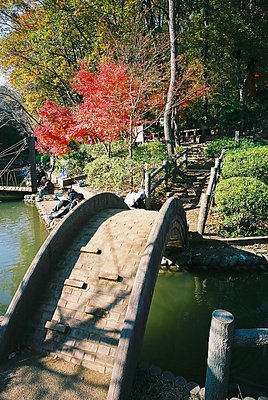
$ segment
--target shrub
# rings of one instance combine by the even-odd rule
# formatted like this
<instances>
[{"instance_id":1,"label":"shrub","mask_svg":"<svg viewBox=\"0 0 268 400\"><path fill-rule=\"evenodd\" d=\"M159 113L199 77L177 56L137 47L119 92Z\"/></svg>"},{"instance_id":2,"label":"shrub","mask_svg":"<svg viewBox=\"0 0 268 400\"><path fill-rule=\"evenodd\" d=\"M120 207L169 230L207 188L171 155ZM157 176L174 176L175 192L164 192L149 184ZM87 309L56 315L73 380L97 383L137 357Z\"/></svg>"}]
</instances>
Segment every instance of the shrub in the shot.
<instances>
[{"instance_id":1,"label":"shrub","mask_svg":"<svg viewBox=\"0 0 268 400\"><path fill-rule=\"evenodd\" d=\"M79 146L73 144L73 148L72 152L66 154L60 158L57 159L56 168L58 170L64 170L64 171L68 176L72 176L79 175L83 173L84 173L84 169L85 165L93 159L91 155L88 153L87 149L87 145L83 144Z\"/></svg>"},{"instance_id":2,"label":"shrub","mask_svg":"<svg viewBox=\"0 0 268 400\"><path fill-rule=\"evenodd\" d=\"M137 191L140 187L145 167L149 172L160 166L167 158L165 146L162 142L149 142L134 148L132 160L124 152L124 147L120 147L119 142L117 145L117 152L118 156L114 156L110 159L105 156L99 157L86 165L85 171L88 176L88 182L91 187L101 190L110 190L117 191L121 193L125 193L128 191L133 190ZM125 157L122 155L122 150L125 155Z\"/></svg>"},{"instance_id":3,"label":"shrub","mask_svg":"<svg viewBox=\"0 0 268 400\"><path fill-rule=\"evenodd\" d=\"M94 189L118 191L119 193L139 188L143 175L142 166L138 164L135 160L128 158L124 158L114 157L110 158L104 157L99 157L85 167L85 171L87 175L88 184Z\"/></svg>"},{"instance_id":4,"label":"shrub","mask_svg":"<svg viewBox=\"0 0 268 400\"><path fill-rule=\"evenodd\" d=\"M220 182L216 191L216 199L217 211L219 211L223 219L220 228L220 232L224 235L231 236L256 234L257 230L265 231L265 223L267 222L268 212L268 186L257 179L245 177L233 178L225 179Z\"/></svg>"},{"instance_id":5,"label":"shrub","mask_svg":"<svg viewBox=\"0 0 268 400\"><path fill-rule=\"evenodd\" d=\"M227 153L224 159L224 163L222 173L222 178L241 177L250 177L257 178L268 185L268 146L263 146L259 147L252 148L245 150L240 150L232 151Z\"/></svg>"},{"instance_id":6,"label":"shrub","mask_svg":"<svg viewBox=\"0 0 268 400\"><path fill-rule=\"evenodd\" d=\"M228 149L236 149L236 146L234 138L227 137L223 137L223 138L214 140L209 143L206 150L206 155L209 157L216 157L220 155L221 151L223 148ZM256 142L252 139L244 138L240 138L240 144L239 149L245 149L257 146L260 144Z\"/></svg>"}]
</instances>

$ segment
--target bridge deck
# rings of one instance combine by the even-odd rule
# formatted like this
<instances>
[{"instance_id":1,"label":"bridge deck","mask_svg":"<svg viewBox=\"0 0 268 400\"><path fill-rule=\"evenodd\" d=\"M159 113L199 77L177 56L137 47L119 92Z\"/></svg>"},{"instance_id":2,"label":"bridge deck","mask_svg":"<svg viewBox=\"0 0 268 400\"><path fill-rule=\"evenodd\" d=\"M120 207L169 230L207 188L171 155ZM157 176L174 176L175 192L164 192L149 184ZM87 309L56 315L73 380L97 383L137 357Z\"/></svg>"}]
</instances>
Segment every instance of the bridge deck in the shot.
<instances>
[{"instance_id":1,"label":"bridge deck","mask_svg":"<svg viewBox=\"0 0 268 400\"><path fill-rule=\"evenodd\" d=\"M117 209L109 209L100 212L89 221L76 240L70 244L69 250L55 267L55 273L47 284L47 288L40 299L36 312L31 319L31 324L26 331L24 342L33 349L48 354L56 354L60 358L102 373L111 374L115 354L136 272L151 228L158 212L139 210L124 211ZM80 252L82 246L87 247L87 252ZM97 249L101 249L101 254L94 254Z\"/></svg>"},{"instance_id":2,"label":"bridge deck","mask_svg":"<svg viewBox=\"0 0 268 400\"><path fill-rule=\"evenodd\" d=\"M0 191L11 192L32 192L32 191L31 187L27 186L0 186Z\"/></svg>"}]
</instances>

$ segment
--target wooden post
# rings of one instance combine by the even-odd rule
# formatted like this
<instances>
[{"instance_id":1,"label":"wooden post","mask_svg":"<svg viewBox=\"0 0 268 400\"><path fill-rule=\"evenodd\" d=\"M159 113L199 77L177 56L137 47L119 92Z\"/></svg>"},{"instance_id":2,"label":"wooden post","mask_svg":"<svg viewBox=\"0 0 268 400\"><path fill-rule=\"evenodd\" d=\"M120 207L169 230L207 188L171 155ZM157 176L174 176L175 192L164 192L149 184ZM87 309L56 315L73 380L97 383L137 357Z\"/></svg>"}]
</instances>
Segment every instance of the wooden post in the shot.
<instances>
[{"instance_id":1,"label":"wooden post","mask_svg":"<svg viewBox=\"0 0 268 400\"><path fill-rule=\"evenodd\" d=\"M37 185L36 168L35 149L35 139L34 135L30 135L28 139L29 149L29 157L31 176L31 181L32 193L36 193L37 191Z\"/></svg>"},{"instance_id":2,"label":"wooden post","mask_svg":"<svg viewBox=\"0 0 268 400\"><path fill-rule=\"evenodd\" d=\"M197 232L201 235L203 235L205 228L206 221L208 212L209 196L210 197L208 194L204 193L203 192L201 199L201 204L198 219L197 228Z\"/></svg>"},{"instance_id":3,"label":"wooden post","mask_svg":"<svg viewBox=\"0 0 268 400\"><path fill-rule=\"evenodd\" d=\"M146 172L145 173L145 183L144 181L145 189L145 209L148 210L151 208L151 177L150 173Z\"/></svg>"},{"instance_id":4,"label":"wooden post","mask_svg":"<svg viewBox=\"0 0 268 400\"><path fill-rule=\"evenodd\" d=\"M235 131L235 146L238 147L240 146L240 132L239 131Z\"/></svg>"},{"instance_id":5,"label":"wooden post","mask_svg":"<svg viewBox=\"0 0 268 400\"><path fill-rule=\"evenodd\" d=\"M205 390L205 400L225 400L228 396L228 391L229 375L234 334L234 318L232 314L224 310L215 310L212 314L211 326L210 329L208 351L207 366Z\"/></svg>"},{"instance_id":6,"label":"wooden post","mask_svg":"<svg viewBox=\"0 0 268 400\"><path fill-rule=\"evenodd\" d=\"M217 175L217 169L215 167L211 167L211 170L210 177L206 193L207 194L210 196L211 196L213 189L213 187L215 184L216 179Z\"/></svg>"},{"instance_id":7,"label":"wooden post","mask_svg":"<svg viewBox=\"0 0 268 400\"><path fill-rule=\"evenodd\" d=\"M164 160L162 164L164 168L165 172L165 187L167 190L168 184L168 180L169 176L168 172L169 172L168 170L169 166L169 162L166 160Z\"/></svg>"},{"instance_id":8,"label":"wooden post","mask_svg":"<svg viewBox=\"0 0 268 400\"><path fill-rule=\"evenodd\" d=\"M186 148L184 156L185 166L186 172L188 168L188 152L189 152L188 148Z\"/></svg>"}]
</instances>

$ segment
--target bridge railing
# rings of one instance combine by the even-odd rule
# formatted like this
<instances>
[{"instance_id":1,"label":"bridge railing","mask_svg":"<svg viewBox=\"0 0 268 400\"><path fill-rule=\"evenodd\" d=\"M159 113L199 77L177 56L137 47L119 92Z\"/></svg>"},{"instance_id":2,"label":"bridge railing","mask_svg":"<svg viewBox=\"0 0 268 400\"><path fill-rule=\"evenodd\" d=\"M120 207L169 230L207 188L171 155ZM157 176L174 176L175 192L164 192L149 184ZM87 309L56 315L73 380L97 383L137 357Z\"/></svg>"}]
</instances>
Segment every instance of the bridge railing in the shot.
<instances>
[{"instance_id":1,"label":"bridge railing","mask_svg":"<svg viewBox=\"0 0 268 400\"><path fill-rule=\"evenodd\" d=\"M238 329L234 329L234 317L230 312L223 310L215 310L212 315L209 338L207 365L206 381L205 388L205 400L225 400L228 395L228 391L230 370L232 349L234 348L247 347L253 347L268 344L268 328Z\"/></svg>"},{"instance_id":2,"label":"bridge railing","mask_svg":"<svg viewBox=\"0 0 268 400\"><path fill-rule=\"evenodd\" d=\"M146 195L145 204L145 208L150 210L151 204L152 194L160 185L164 183L167 189L168 184L168 180L178 172L178 170L182 170L186 171L188 166L188 152L189 152L188 148L172 157L172 161L164 160L161 166L152 172L145 172L145 197Z\"/></svg>"},{"instance_id":3,"label":"bridge railing","mask_svg":"<svg viewBox=\"0 0 268 400\"><path fill-rule=\"evenodd\" d=\"M209 210L211 206L214 202L216 187L219 181L223 163L223 159L225 152L224 148L221 152L220 157L215 159L214 167L211 168L210 177L208 185L206 192L202 194L197 226L197 232L201 235L203 235L205 228L206 221L208 216Z\"/></svg>"},{"instance_id":4,"label":"bridge railing","mask_svg":"<svg viewBox=\"0 0 268 400\"><path fill-rule=\"evenodd\" d=\"M30 171L28 171L24 168L15 168L17 169L7 170L0 170L0 186L9 187L15 187L26 186L26 181L29 177L30 173Z\"/></svg>"}]
</instances>

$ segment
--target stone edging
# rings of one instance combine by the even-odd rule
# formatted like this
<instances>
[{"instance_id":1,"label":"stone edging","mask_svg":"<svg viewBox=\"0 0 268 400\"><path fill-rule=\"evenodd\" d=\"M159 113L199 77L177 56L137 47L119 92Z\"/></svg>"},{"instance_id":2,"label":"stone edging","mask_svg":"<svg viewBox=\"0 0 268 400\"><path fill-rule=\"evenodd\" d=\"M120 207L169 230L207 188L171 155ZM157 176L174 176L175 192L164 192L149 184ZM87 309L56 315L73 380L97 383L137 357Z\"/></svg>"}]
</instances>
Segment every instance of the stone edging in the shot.
<instances>
[{"instance_id":1,"label":"stone edging","mask_svg":"<svg viewBox=\"0 0 268 400\"><path fill-rule=\"evenodd\" d=\"M177 395L177 400L205 400L205 389L203 386L201 389L198 383L191 381L187 382L185 378L181 376L176 376L170 371L164 371L159 367L149 363L145 362L140 362L138 366L140 370L150 374L152 376L158 376L164 381L169 382L175 387ZM262 396L257 397L259 398L247 397L249 396L245 397L244 396L244 400L268 400L268 397ZM233 397L229 400L241 400L241 398ZM146 396L146 400L150 400L150 396Z\"/></svg>"}]
</instances>

